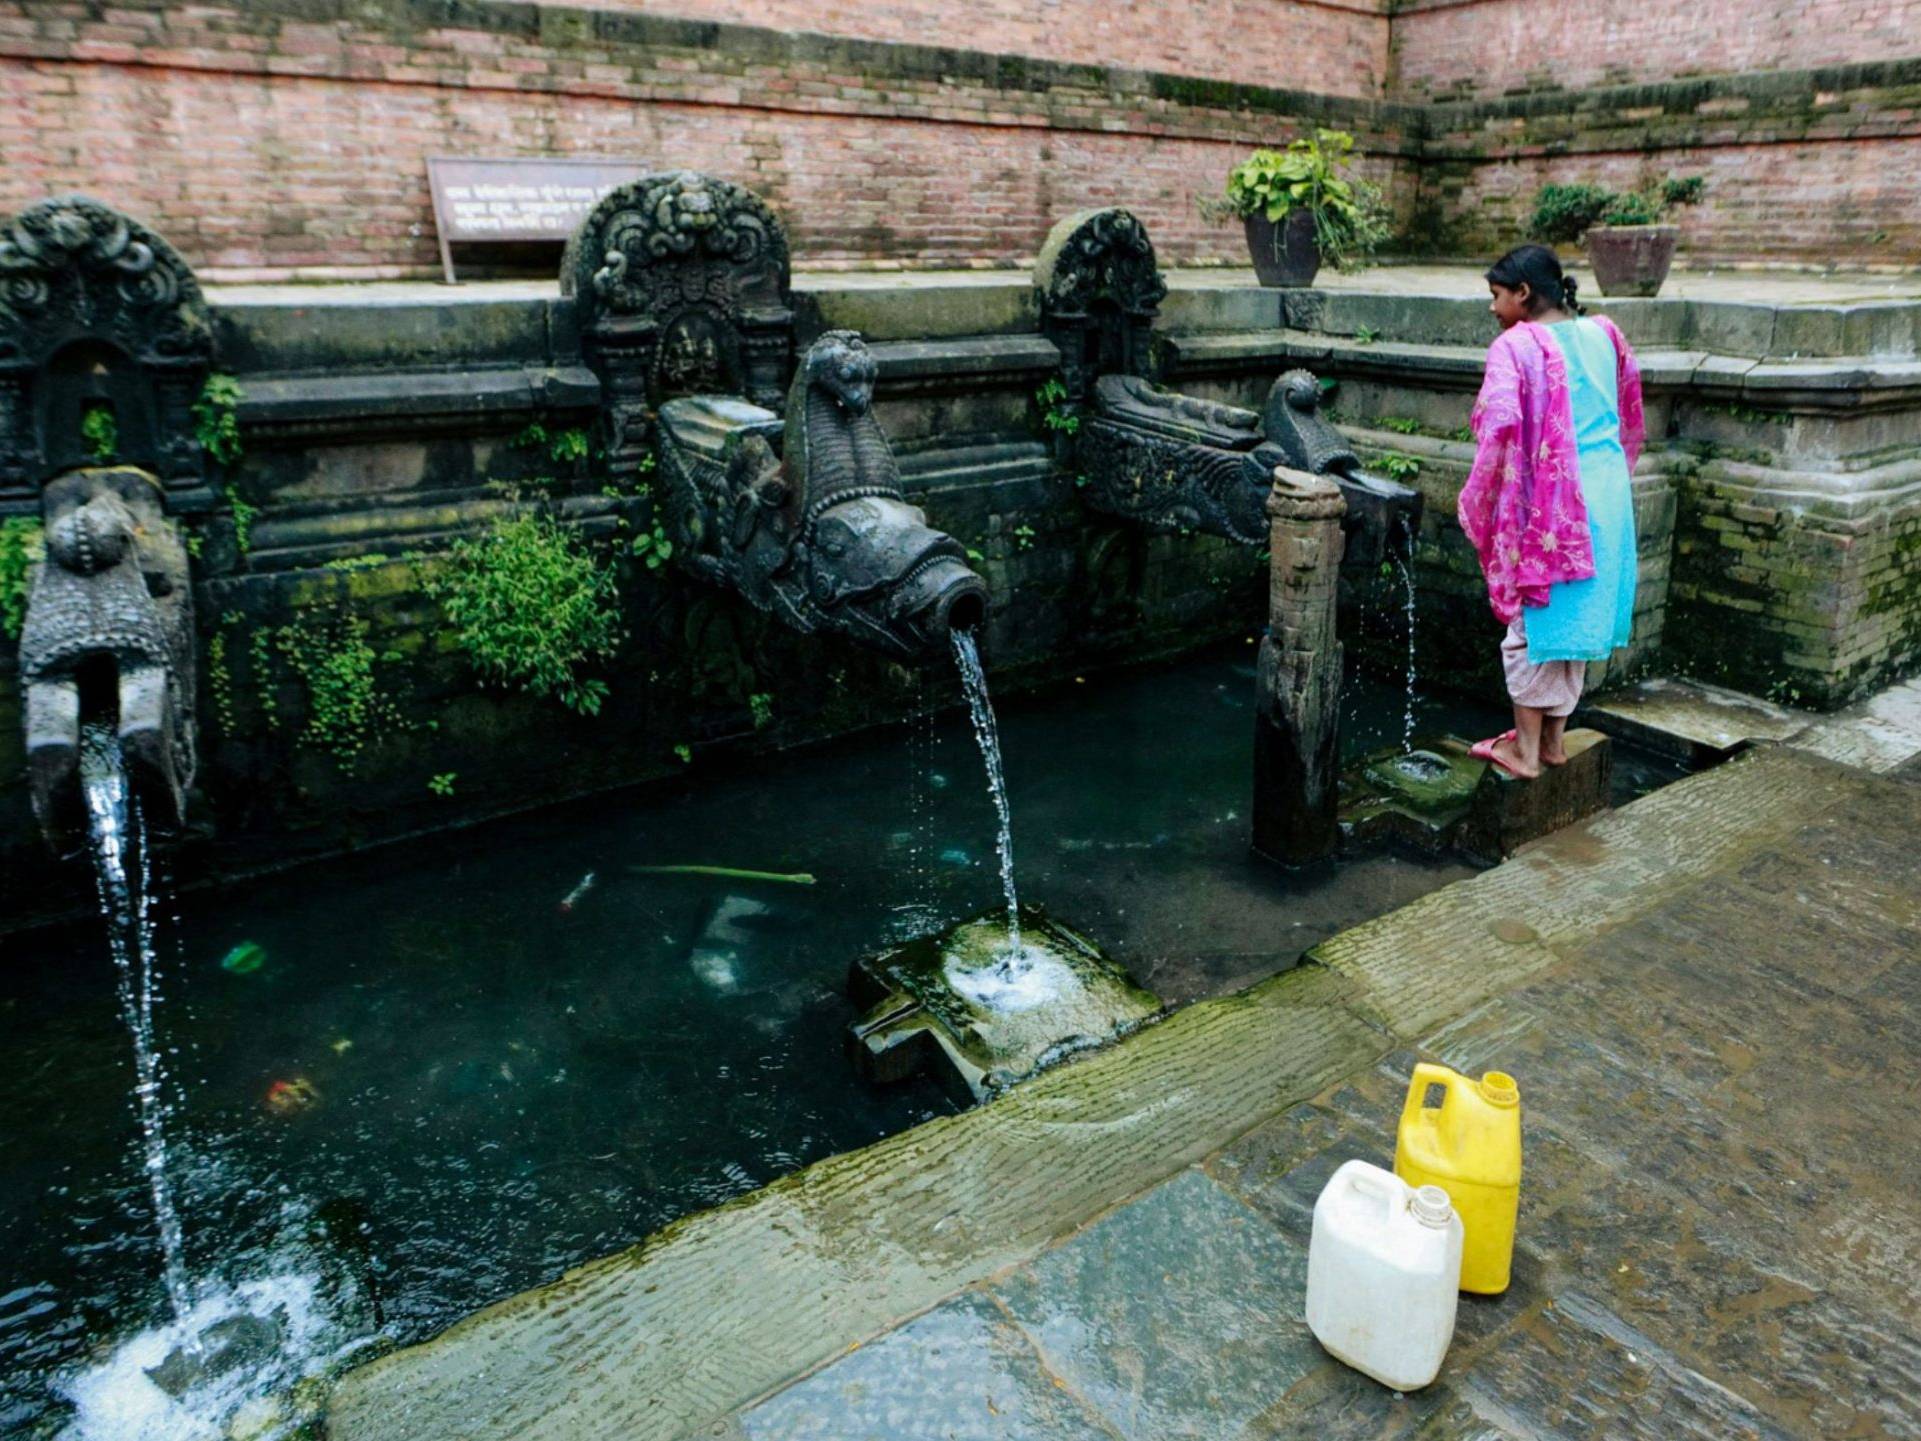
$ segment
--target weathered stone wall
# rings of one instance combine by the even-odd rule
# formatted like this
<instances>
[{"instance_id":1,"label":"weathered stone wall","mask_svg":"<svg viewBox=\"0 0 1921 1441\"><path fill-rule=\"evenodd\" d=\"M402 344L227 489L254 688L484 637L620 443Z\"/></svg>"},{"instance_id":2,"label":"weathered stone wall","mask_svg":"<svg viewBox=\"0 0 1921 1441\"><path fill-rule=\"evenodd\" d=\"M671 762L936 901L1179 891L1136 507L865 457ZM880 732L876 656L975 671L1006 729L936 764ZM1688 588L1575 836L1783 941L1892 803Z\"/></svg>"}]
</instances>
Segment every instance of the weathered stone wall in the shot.
<instances>
[{"instance_id":1,"label":"weathered stone wall","mask_svg":"<svg viewBox=\"0 0 1921 1441\"><path fill-rule=\"evenodd\" d=\"M373 277L435 273L437 261L425 161L431 155L634 157L651 168L697 168L747 184L785 217L799 264L958 265L1029 260L1055 217L1086 206L1125 202L1152 225L1166 257L1246 257L1238 226L1206 223L1196 207L1248 148L1323 122L1355 128L1378 178L1397 187L1403 138L1398 112L1331 97L1320 65L1271 66L1273 80L1311 87L1298 92L1146 70L807 34L555 4L498 3L433 6L414 0L216 0L190 7L135 0L113 9L0 0L0 211L72 188L99 194L164 231L203 276Z\"/></svg>"},{"instance_id":2,"label":"weathered stone wall","mask_svg":"<svg viewBox=\"0 0 1921 1441\"><path fill-rule=\"evenodd\" d=\"M1683 8L1639 0L1590 0L1578 6L1543 5L1539 0L1400 0L1392 20L1392 93L1402 98L1459 98L1541 90L1575 90L1714 73L1791 69L1872 61L1915 52L1921 41L1921 0L1716 0Z\"/></svg>"}]
</instances>

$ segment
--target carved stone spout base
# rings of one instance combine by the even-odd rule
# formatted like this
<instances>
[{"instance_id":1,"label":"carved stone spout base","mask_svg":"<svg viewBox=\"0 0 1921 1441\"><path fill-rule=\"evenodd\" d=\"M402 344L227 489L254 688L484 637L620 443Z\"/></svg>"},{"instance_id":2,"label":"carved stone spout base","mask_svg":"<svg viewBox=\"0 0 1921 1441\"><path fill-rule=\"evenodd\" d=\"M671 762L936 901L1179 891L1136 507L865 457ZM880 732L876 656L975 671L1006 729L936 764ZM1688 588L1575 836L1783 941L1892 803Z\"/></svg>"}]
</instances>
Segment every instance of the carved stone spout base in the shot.
<instances>
[{"instance_id":1,"label":"carved stone spout base","mask_svg":"<svg viewBox=\"0 0 1921 1441\"><path fill-rule=\"evenodd\" d=\"M926 1070L966 1105L985 1099L1067 1057L1121 1037L1160 1014L1163 1005L1087 939L1030 908L1022 908L1020 955L1002 968L1008 948L1007 914L999 910L884 954L857 961L850 972L849 995L865 1011L848 1029L848 1055L864 1078L879 1083L896 1082Z\"/></svg>"}]
</instances>

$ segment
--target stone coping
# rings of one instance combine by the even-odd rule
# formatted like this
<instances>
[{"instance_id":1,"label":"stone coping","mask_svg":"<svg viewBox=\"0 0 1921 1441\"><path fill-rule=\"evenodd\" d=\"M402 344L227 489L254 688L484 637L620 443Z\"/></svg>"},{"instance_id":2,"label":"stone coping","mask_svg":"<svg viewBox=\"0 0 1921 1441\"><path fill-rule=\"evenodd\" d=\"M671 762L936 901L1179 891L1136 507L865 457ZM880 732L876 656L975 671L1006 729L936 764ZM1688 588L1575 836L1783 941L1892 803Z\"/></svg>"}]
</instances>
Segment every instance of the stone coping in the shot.
<instances>
[{"instance_id":1,"label":"stone coping","mask_svg":"<svg viewBox=\"0 0 1921 1441\"><path fill-rule=\"evenodd\" d=\"M1303 966L1228 999L1198 1003L1119 1045L1044 1075L991 1104L915 1128L861 1151L829 1159L726 1206L684 1219L640 1245L477 1313L440 1336L348 1375L334 1397L327 1432L332 1441L624 1438L667 1441L704 1427L976 1282L1017 1263L1322 1088L1545 969L1585 938L1640 915L1868 784L1862 774L1797 750L1758 750L1550 838L1512 860L1328 941Z\"/></svg>"},{"instance_id":2,"label":"stone coping","mask_svg":"<svg viewBox=\"0 0 1921 1441\"><path fill-rule=\"evenodd\" d=\"M505 361L526 350L553 355L576 345L556 282L541 279L479 282L457 286L397 281L334 285L206 285L230 364L246 369L297 370L365 357L370 364L448 364L486 355ZM1896 362L1921 356L1921 275L1850 276L1678 273L1659 299L1596 300L1639 347L1696 355L1772 361L1865 357ZM1257 286L1250 271L1226 267L1170 270L1161 328L1171 333L1293 330L1345 340L1374 333L1400 345L1472 346L1476 358L1494 334L1478 265L1388 265L1350 276L1330 273L1311 289L1287 292ZM1033 334L1038 322L1029 271L799 271L793 277L796 301L806 325L861 329L871 341L929 341L984 335Z\"/></svg>"}]
</instances>

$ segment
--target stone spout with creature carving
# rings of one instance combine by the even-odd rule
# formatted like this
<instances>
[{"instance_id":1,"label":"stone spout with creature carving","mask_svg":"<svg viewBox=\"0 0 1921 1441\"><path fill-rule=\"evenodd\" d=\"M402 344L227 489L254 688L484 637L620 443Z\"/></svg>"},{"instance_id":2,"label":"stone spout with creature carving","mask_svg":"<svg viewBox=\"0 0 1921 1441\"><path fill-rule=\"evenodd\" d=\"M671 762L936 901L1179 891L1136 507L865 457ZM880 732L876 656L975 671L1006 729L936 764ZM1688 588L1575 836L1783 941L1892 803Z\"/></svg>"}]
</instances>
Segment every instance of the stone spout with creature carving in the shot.
<instances>
[{"instance_id":1,"label":"stone spout with creature carving","mask_svg":"<svg viewBox=\"0 0 1921 1441\"><path fill-rule=\"evenodd\" d=\"M1060 350L1065 403L1073 419L1073 464L1089 507L1155 531L1199 531L1255 547L1268 543L1267 497L1278 467L1329 477L1345 497L1348 564L1376 565L1390 545L1410 544L1422 513L1420 492L1364 472L1352 448L1319 411L1319 382L1306 370L1289 371L1275 382L1260 413L1184 395L1155 384L1152 332L1166 288L1143 225L1124 209L1086 211L1058 223L1042 250L1034 283L1044 331Z\"/></svg>"},{"instance_id":2,"label":"stone spout with creature carving","mask_svg":"<svg viewBox=\"0 0 1921 1441\"><path fill-rule=\"evenodd\" d=\"M84 843L86 826L79 776L81 728L96 722L113 728L151 824L164 831L180 825L195 768L195 649L189 559L176 517L210 511L217 504L191 410L214 359L214 331L194 273L162 237L111 207L79 195L38 202L0 225L0 513L42 518L45 555L32 577L18 652L29 787L36 819L54 849L69 855Z\"/></svg>"},{"instance_id":3,"label":"stone spout with creature carving","mask_svg":"<svg viewBox=\"0 0 1921 1441\"><path fill-rule=\"evenodd\" d=\"M902 492L897 462L871 408L877 365L858 333L834 330L819 337L803 356L788 395L784 423L771 412L731 398L696 396L668 401L659 412L660 458L676 559L709 580L728 586L801 632L835 632L900 659L918 659L945 649L951 631L977 626L985 615L987 592L958 541L934 528Z\"/></svg>"},{"instance_id":4,"label":"stone spout with creature carving","mask_svg":"<svg viewBox=\"0 0 1921 1441\"><path fill-rule=\"evenodd\" d=\"M70 471L48 486L44 498L46 556L33 575L19 653L29 787L36 817L51 844L64 855L78 850L87 836L79 776L82 725L94 720L112 724L130 774L154 823L169 829L181 823L195 768L194 678L195 656L189 561L178 532L164 517L159 480L132 465Z\"/></svg>"}]
</instances>

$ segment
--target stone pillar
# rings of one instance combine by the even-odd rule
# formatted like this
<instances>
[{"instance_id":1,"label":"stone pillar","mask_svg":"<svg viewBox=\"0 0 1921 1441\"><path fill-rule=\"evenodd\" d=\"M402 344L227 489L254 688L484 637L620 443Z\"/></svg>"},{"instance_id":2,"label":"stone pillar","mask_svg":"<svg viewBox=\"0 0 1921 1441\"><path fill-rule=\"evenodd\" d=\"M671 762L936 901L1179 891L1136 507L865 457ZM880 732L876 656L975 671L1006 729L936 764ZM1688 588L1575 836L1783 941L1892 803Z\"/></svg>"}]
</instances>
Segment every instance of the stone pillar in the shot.
<instances>
[{"instance_id":1,"label":"stone pillar","mask_svg":"<svg viewBox=\"0 0 1921 1441\"><path fill-rule=\"evenodd\" d=\"M1338 846L1339 706L1343 657L1336 626L1338 576L1344 543L1342 525L1346 503L1332 479L1277 466L1267 505L1271 538L1269 627L1259 651L1252 845L1261 856L1289 865L1330 855Z\"/></svg>"}]
</instances>

